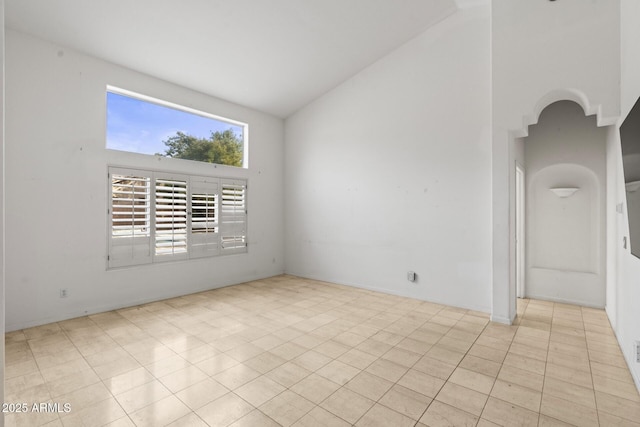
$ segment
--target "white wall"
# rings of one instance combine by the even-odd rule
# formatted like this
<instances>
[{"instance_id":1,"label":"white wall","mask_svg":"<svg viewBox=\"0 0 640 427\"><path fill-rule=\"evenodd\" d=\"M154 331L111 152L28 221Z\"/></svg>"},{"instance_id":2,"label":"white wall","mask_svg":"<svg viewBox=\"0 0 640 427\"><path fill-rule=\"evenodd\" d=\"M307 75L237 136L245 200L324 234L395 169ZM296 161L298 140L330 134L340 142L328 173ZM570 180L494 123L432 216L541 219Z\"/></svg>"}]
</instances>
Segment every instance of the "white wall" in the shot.
<instances>
[{"instance_id":1,"label":"white wall","mask_svg":"<svg viewBox=\"0 0 640 427\"><path fill-rule=\"evenodd\" d=\"M640 390L640 364L635 361L634 342L640 339L640 315L637 309L637 304L640 299L640 289L638 278L640 278L640 259L631 254L629 244L625 250L623 246L623 238L629 239L629 221L627 208L625 185L622 163L622 157L620 135L617 129L610 132L607 141L607 180L608 202L607 208L608 216L607 230L608 234L608 265L615 273L608 277L607 294L607 311L621 348L637 386ZM623 207L620 212L615 211L618 205Z\"/></svg>"},{"instance_id":2,"label":"white wall","mask_svg":"<svg viewBox=\"0 0 640 427\"><path fill-rule=\"evenodd\" d=\"M563 101L552 104L543 111L537 124L529 128L529 135L524 141L526 164L527 197L526 202L527 231L526 236L527 253L526 297L604 308L605 301L606 251L605 229L606 225L605 203L606 179L606 138L607 128L597 128L595 116L585 117L581 107L573 102ZM560 198L548 189L572 187L580 189L570 197Z\"/></svg>"},{"instance_id":3,"label":"white wall","mask_svg":"<svg viewBox=\"0 0 640 427\"><path fill-rule=\"evenodd\" d=\"M513 145L516 137L526 136L527 126L536 122L541 110L554 101L565 99L576 101L590 114L598 114L598 125L613 125L620 111L620 2L607 0L567 0L555 2L522 0L492 0L492 115L493 269L492 319L509 323L515 316L515 273L514 182L513 165L515 161Z\"/></svg>"},{"instance_id":4,"label":"white wall","mask_svg":"<svg viewBox=\"0 0 640 427\"><path fill-rule=\"evenodd\" d=\"M0 330L4 334L5 326L5 223L5 202L4 173L5 167L4 144L4 135L5 131L4 112L5 87L4 82L4 44L4 0L0 0ZM4 403L4 378L5 344L3 338L0 343L0 401ZM4 426L4 412L0 417L0 427Z\"/></svg>"},{"instance_id":5,"label":"white wall","mask_svg":"<svg viewBox=\"0 0 640 427\"><path fill-rule=\"evenodd\" d=\"M637 125L638 116L640 107L636 107L625 117L621 132L618 128L608 136L607 147L608 212L610 213L607 226L609 255L608 260L608 269L616 272L609 277L607 292L607 311L624 355L639 389L640 389L640 363L635 361L634 342L640 340L640 315L637 310L637 303L640 299L640 258L631 254L632 249L636 254L640 253L637 237L630 231L638 231L638 193L626 193L625 181L637 180L640 166L637 160L637 148L640 141L640 129ZM622 141L625 146L625 157L622 156ZM624 248L623 239L630 243ZM631 166L635 167L633 170L625 169Z\"/></svg>"},{"instance_id":6,"label":"white wall","mask_svg":"<svg viewBox=\"0 0 640 427\"><path fill-rule=\"evenodd\" d=\"M621 80L620 84L621 92L621 117L625 117L631 109L640 96L640 43L637 42L640 40L640 2L636 0L620 0L621 18L620 29L621 47Z\"/></svg>"},{"instance_id":7,"label":"white wall","mask_svg":"<svg viewBox=\"0 0 640 427\"><path fill-rule=\"evenodd\" d=\"M176 86L13 31L8 31L6 37L6 141L6 262L7 329L11 330L105 310L279 274L283 272L283 120ZM107 165L158 169L206 175L248 178L249 252L245 254L106 271L107 229ZM105 150L106 88L108 84L248 123L249 127L249 170L174 159L158 159L154 157ZM68 288L69 297L59 298L59 288Z\"/></svg>"},{"instance_id":8,"label":"white wall","mask_svg":"<svg viewBox=\"0 0 640 427\"><path fill-rule=\"evenodd\" d=\"M623 238L619 235L627 225L622 223L627 219L623 215L624 204L619 201L619 187L624 185L624 178L622 174L622 162L620 138L618 126L610 126L607 133L606 148L606 210L607 214L606 218L607 224L606 232L607 246L607 254L606 299L605 308L613 330L617 331L618 317L618 285L620 265L619 261L622 248Z\"/></svg>"},{"instance_id":9,"label":"white wall","mask_svg":"<svg viewBox=\"0 0 640 427\"><path fill-rule=\"evenodd\" d=\"M286 269L288 273L485 311L490 311L491 256L490 119L489 6L460 11L369 67L289 118L285 121ZM417 284L408 282L405 275L410 269L418 274Z\"/></svg>"},{"instance_id":10,"label":"white wall","mask_svg":"<svg viewBox=\"0 0 640 427\"><path fill-rule=\"evenodd\" d=\"M555 2L520 0L494 0L492 18L494 122L510 129L521 129L524 116L532 112L541 99L554 90L576 89L586 95L591 105L601 107L600 117L616 118L620 111L620 7L618 1L604 0L567 0Z\"/></svg>"},{"instance_id":11,"label":"white wall","mask_svg":"<svg viewBox=\"0 0 640 427\"><path fill-rule=\"evenodd\" d=\"M623 238L630 239L629 222L621 147L620 132L616 129L609 133L607 144L607 183L608 199L607 210L609 214L607 227L608 237L608 261L607 312L621 347L637 386L640 391L640 364L635 361L634 342L640 340L640 314L637 309L637 303L640 299L640 259L631 254L629 244L625 250L623 246ZM626 118L640 96L640 31L640 3L635 0L620 0L621 16L620 34L621 50L621 105L620 124ZM622 206L621 213L616 211L616 206Z\"/></svg>"}]
</instances>

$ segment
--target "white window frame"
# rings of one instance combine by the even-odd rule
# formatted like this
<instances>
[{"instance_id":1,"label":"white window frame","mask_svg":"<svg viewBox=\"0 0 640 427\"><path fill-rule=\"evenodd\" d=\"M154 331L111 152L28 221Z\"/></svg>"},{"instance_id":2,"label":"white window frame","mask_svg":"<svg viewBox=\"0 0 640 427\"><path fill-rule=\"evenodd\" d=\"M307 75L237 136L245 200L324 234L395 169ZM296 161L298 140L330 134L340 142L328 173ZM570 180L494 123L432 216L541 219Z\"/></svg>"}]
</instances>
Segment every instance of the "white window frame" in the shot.
<instances>
[{"instance_id":1,"label":"white window frame","mask_svg":"<svg viewBox=\"0 0 640 427\"><path fill-rule=\"evenodd\" d=\"M247 231L247 180L182 174L128 168L108 167L108 242L107 269L113 268L241 253L248 252ZM115 182L117 178L123 179L124 183L116 195ZM176 191L161 191L161 183L166 183ZM131 226L127 229L127 219L122 216L131 213ZM114 204L114 199L124 202ZM193 218L195 208L197 220ZM174 211L177 215L166 215Z\"/></svg>"}]
</instances>

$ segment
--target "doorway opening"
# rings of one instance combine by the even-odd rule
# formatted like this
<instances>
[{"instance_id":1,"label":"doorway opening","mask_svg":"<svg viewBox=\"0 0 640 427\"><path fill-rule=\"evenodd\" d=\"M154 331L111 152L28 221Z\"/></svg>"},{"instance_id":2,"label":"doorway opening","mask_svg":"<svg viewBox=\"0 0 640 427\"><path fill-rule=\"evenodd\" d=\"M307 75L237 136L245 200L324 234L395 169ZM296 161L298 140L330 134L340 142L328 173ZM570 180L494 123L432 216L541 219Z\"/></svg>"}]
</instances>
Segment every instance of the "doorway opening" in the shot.
<instances>
[{"instance_id":1,"label":"doorway opening","mask_svg":"<svg viewBox=\"0 0 640 427\"><path fill-rule=\"evenodd\" d=\"M525 173L522 166L516 161L516 186L515 190L516 204L516 222L515 226L516 234L516 290L518 299L526 297L525 286L525 273L526 269L525 264L525 235L525 199L526 195L525 188Z\"/></svg>"},{"instance_id":2,"label":"doorway opening","mask_svg":"<svg viewBox=\"0 0 640 427\"><path fill-rule=\"evenodd\" d=\"M523 155L516 169L516 222L516 296L602 308L605 303L606 257L606 128L597 126L596 116L586 116L581 106L571 101L558 101L547 106L540 114L538 123L529 127L529 135L523 139Z\"/></svg>"}]
</instances>

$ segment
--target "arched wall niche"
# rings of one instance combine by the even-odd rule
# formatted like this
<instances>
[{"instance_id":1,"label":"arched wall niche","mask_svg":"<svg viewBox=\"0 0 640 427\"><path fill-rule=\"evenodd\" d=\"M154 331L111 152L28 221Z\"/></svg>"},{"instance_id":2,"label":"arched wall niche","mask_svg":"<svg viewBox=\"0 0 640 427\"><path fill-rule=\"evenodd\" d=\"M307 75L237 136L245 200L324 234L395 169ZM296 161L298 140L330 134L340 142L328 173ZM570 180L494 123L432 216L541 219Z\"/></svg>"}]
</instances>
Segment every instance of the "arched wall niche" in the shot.
<instances>
[{"instance_id":1,"label":"arched wall niche","mask_svg":"<svg viewBox=\"0 0 640 427\"><path fill-rule=\"evenodd\" d=\"M594 171L582 165L567 163L558 163L546 167L531 174L528 187L529 199L536 210L528 227L528 234L535 237L529 247L528 256L530 269L539 269L597 274L600 266L598 248L601 223L599 206L602 197L600 193L601 184ZM576 190L562 193L552 191L556 189L569 189Z\"/></svg>"}]
</instances>

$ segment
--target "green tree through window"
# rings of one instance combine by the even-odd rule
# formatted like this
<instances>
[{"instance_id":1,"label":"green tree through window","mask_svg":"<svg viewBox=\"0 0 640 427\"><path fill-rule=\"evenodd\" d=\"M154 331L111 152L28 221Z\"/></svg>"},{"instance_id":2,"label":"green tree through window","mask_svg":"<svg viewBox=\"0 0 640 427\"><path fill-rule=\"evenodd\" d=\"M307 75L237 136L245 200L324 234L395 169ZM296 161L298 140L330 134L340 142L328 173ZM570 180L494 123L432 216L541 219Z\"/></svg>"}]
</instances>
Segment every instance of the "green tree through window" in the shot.
<instances>
[{"instance_id":1,"label":"green tree through window","mask_svg":"<svg viewBox=\"0 0 640 427\"><path fill-rule=\"evenodd\" d=\"M200 161L233 166L242 166L243 158L243 140L231 129L223 131L218 131L212 132L210 138L200 138L178 131L175 135L170 137L163 141L167 148L163 156L175 158Z\"/></svg>"}]
</instances>

